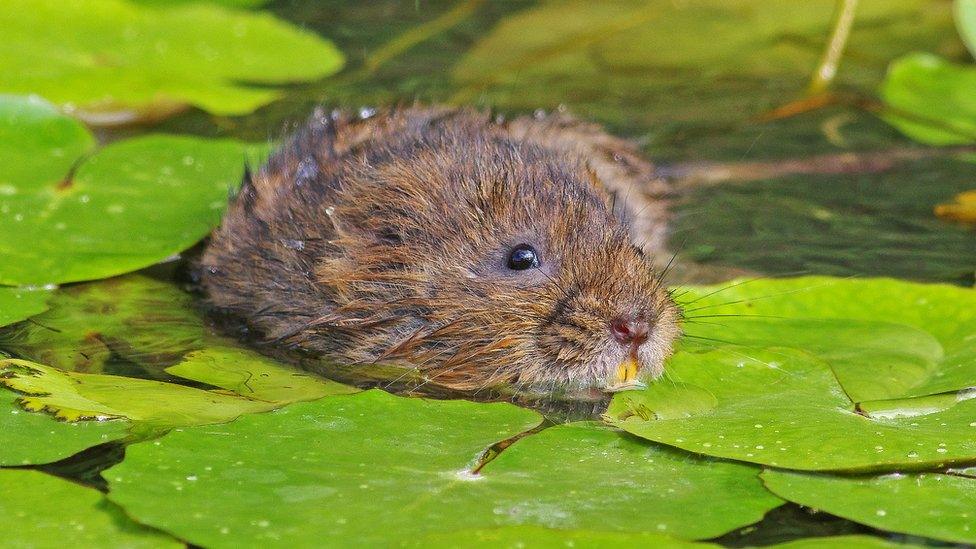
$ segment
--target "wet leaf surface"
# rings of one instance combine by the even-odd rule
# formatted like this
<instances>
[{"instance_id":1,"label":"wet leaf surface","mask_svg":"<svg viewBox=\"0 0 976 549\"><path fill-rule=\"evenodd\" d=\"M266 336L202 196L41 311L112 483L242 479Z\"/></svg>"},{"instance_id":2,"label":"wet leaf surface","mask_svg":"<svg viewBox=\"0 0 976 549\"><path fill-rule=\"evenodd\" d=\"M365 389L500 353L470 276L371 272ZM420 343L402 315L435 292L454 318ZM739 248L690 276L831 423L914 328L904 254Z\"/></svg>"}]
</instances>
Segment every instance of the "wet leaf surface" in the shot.
<instances>
[{"instance_id":1,"label":"wet leaf surface","mask_svg":"<svg viewBox=\"0 0 976 549\"><path fill-rule=\"evenodd\" d=\"M118 0L76 0L67 3L50 0L10 0L0 17L0 26L6 30L0 48L0 69L7 75L0 87L0 93L37 94L67 108L88 122L98 125L112 125L162 118L189 104L219 115L238 115L248 113L280 96L278 91L268 85L314 80L338 71L343 63L343 55L327 40L265 14L250 13L201 2L182 2L177 5L149 7Z\"/></svg>"},{"instance_id":2,"label":"wet leaf surface","mask_svg":"<svg viewBox=\"0 0 976 549\"><path fill-rule=\"evenodd\" d=\"M850 535L848 536L831 536L801 539L768 546L771 549L827 549L831 548L844 549L883 549L888 548L892 549L916 547L924 547L923 545L905 544L878 537L859 535Z\"/></svg>"},{"instance_id":3,"label":"wet leaf surface","mask_svg":"<svg viewBox=\"0 0 976 549\"><path fill-rule=\"evenodd\" d=\"M964 477L935 473L901 474L865 477L840 477L771 470L762 473L765 484L772 491L789 500L880 529L958 543L976 543L976 478Z\"/></svg>"},{"instance_id":4,"label":"wet leaf surface","mask_svg":"<svg viewBox=\"0 0 976 549\"><path fill-rule=\"evenodd\" d=\"M47 309L46 303L50 293L46 290L32 289L4 288L0 286L0 327L15 323L43 312Z\"/></svg>"},{"instance_id":5,"label":"wet leaf surface","mask_svg":"<svg viewBox=\"0 0 976 549\"><path fill-rule=\"evenodd\" d=\"M976 460L976 402L970 393L960 393L948 407L899 407L869 416L857 413L827 364L807 353L782 347L757 348L730 346L707 352L680 352L669 362L668 378L650 385L646 390L616 394L606 417L610 423L640 437L698 453L785 468L807 470L887 470L909 468L919 469Z\"/></svg>"},{"instance_id":6,"label":"wet leaf surface","mask_svg":"<svg viewBox=\"0 0 976 549\"><path fill-rule=\"evenodd\" d=\"M16 401L19 395L0 387L0 430L3 434L3 443L0 447L0 466L8 466L50 463L65 458L96 445L125 437L129 426L129 422L119 421L68 423L58 421L48 415L26 412Z\"/></svg>"},{"instance_id":7,"label":"wet leaf surface","mask_svg":"<svg viewBox=\"0 0 976 549\"><path fill-rule=\"evenodd\" d=\"M231 140L204 140L188 137L153 135L112 144L83 159L78 156L89 146L90 137L81 135L50 106L30 99L0 97L0 122L0 132L18 136L0 141L0 156L16 157L14 172L2 177L5 190L0 195L0 251L6 258L0 265L0 284L16 285L60 283L109 277L151 265L186 249L205 236L219 221L229 194L239 182L249 147ZM55 165L64 169L56 172L48 165L52 155L61 159ZM60 128L56 134L46 133L49 126Z\"/></svg>"},{"instance_id":8,"label":"wet leaf surface","mask_svg":"<svg viewBox=\"0 0 976 549\"><path fill-rule=\"evenodd\" d=\"M270 540L299 544L318 539L342 539L364 544L388 543L430 535L446 539L467 530L519 525L635 534L644 530L688 538L707 538L756 520L781 502L758 488L754 467L704 460L631 439L593 424L554 427L516 442L474 475L470 472L487 446L536 425L537 414L508 405L398 398L376 390L357 395L331 398L245 418L220 427L183 429L153 443L131 446L125 461L107 472L113 499L141 520L206 546L226 546ZM258 516L241 509L262 509ZM273 445L251 442L275 440Z\"/></svg>"},{"instance_id":9,"label":"wet leaf surface","mask_svg":"<svg viewBox=\"0 0 976 549\"><path fill-rule=\"evenodd\" d=\"M203 349L208 342L220 341L205 325L194 296L173 284L137 274L91 283L73 285L59 289L49 299L49 310L28 322L0 330L0 349L22 358L64 370L91 373L117 374L167 380L164 369L177 363L189 352Z\"/></svg>"},{"instance_id":10,"label":"wet leaf surface","mask_svg":"<svg viewBox=\"0 0 976 549\"><path fill-rule=\"evenodd\" d=\"M434 534L415 540L407 540L402 546L407 547L440 548L456 548L461 542L466 547L502 548L515 549L528 547L539 548L561 548L570 547L581 548L630 547L636 546L660 548L714 548L720 546L708 543L685 541L650 532L632 533L609 532L594 530L558 530L534 526L511 526L496 528L459 531L448 534Z\"/></svg>"},{"instance_id":11,"label":"wet leaf surface","mask_svg":"<svg viewBox=\"0 0 976 549\"><path fill-rule=\"evenodd\" d=\"M41 472L29 470L0 470L0 528L4 533L4 544L9 547L87 547L172 548L184 547L182 543L164 534L141 526L130 519L115 505L107 501L100 492Z\"/></svg>"},{"instance_id":12,"label":"wet leaf surface","mask_svg":"<svg viewBox=\"0 0 976 549\"><path fill-rule=\"evenodd\" d=\"M349 394L357 389L293 372L262 357L228 349L206 351L207 355L190 357L186 366L176 365L176 369L193 377L216 381L236 388L233 392L209 391L170 383L111 375L73 373L18 359L0 361L0 384L24 394L20 399L27 410L48 412L65 421L124 419L165 428L176 426L218 423L229 421L243 414L269 411L296 401L314 399L333 394ZM218 360L224 368L216 372L200 372L201 362L205 365ZM254 385L245 382L254 378Z\"/></svg>"},{"instance_id":13,"label":"wet leaf surface","mask_svg":"<svg viewBox=\"0 0 976 549\"><path fill-rule=\"evenodd\" d=\"M358 389L307 373L277 362L252 351L231 347L208 346L204 349L190 353L179 363L166 369L168 373L186 379L203 383L224 389L245 397L268 402L287 403L317 399L327 395L358 393Z\"/></svg>"},{"instance_id":14,"label":"wet leaf surface","mask_svg":"<svg viewBox=\"0 0 976 549\"><path fill-rule=\"evenodd\" d=\"M888 279L849 280L802 276L794 279L737 281L714 286L678 290L687 320L685 346L689 350L740 346L753 347L789 347L809 352L828 363L848 395L856 402L919 396L959 390L976 386L976 290L945 285L922 285Z\"/></svg>"}]
</instances>

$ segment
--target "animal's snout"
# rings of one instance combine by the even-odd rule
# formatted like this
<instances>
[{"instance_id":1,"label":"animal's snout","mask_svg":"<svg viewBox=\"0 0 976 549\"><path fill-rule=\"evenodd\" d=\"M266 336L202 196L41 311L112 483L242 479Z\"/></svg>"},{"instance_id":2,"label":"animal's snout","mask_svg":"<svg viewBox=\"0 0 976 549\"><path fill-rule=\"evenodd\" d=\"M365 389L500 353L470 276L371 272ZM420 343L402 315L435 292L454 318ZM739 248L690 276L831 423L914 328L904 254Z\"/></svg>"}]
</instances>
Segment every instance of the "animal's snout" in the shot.
<instances>
[{"instance_id":1,"label":"animal's snout","mask_svg":"<svg viewBox=\"0 0 976 549\"><path fill-rule=\"evenodd\" d=\"M649 331L649 324L645 319L632 316L621 316L612 320L610 324L610 331L614 339L620 344L627 345L639 346L647 340Z\"/></svg>"}]
</instances>

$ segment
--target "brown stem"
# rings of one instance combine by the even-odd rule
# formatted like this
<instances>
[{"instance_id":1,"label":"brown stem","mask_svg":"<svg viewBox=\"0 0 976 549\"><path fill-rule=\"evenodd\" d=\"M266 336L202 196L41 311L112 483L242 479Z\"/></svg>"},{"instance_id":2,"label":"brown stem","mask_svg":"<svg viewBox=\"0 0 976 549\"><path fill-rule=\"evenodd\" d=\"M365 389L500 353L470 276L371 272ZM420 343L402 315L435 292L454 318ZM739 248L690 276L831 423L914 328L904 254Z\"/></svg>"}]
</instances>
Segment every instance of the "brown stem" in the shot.
<instances>
[{"instance_id":1,"label":"brown stem","mask_svg":"<svg viewBox=\"0 0 976 549\"><path fill-rule=\"evenodd\" d=\"M933 148L911 147L894 148L882 151L855 152L819 155L798 159L787 159L771 161L739 162L700 162L680 163L657 167L657 176L674 181L678 193L697 188L732 182L746 182L795 175L836 175L860 173L878 173L887 171L902 163L930 158L941 158L976 152L976 144L952 147Z\"/></svg>"}]
</instances>

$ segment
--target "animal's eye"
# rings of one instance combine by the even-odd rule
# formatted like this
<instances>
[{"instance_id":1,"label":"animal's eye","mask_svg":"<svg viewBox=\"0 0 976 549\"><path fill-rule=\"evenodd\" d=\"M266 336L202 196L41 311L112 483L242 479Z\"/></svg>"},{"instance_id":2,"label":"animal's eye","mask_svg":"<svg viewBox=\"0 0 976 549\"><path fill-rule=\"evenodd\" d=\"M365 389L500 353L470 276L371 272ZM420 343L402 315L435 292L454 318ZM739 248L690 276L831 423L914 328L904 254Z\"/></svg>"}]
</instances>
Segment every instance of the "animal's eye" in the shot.
<instances>
[{"instance_id":1,"label":"animal's eye","mask_svg":"<svg viewBox=\"0 0 976 549\"><path fill-rule=\"evenodd\" d=\"M525 244L520 244L512 249L509 255L507 265L509 269L522 271L534 267L538 267L540 263L537 252L531 245Z\"/></svg>"}]
</instances>

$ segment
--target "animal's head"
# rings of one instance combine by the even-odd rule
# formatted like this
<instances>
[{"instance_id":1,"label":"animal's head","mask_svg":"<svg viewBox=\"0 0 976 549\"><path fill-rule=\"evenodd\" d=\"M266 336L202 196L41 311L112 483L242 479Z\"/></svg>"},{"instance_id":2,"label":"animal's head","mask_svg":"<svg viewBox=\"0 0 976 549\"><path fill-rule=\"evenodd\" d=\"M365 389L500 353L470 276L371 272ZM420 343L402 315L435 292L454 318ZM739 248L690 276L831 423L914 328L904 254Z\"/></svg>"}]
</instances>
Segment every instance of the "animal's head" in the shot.
<instances>
[{"instance_id":1,"label":"animal's head","mask_svg":"<svg viewBox=\"0 0 976 549\"><path fill-rule=\"evenodd\" d=\"M339 306L330 320L334 327L345 323L362 360L402 360L420 367L432 383L462 389L477 389L504 383L535 390L614 388L659 375L678 331L679 313L651 262L634 244L593 175L581 161L484 131L447 130L427 133L346 165L340 199L326 213L340 236L331 244L341 253L317 266L316 275L321 284L332 287Z\"/></svg>"}]
</instances>

